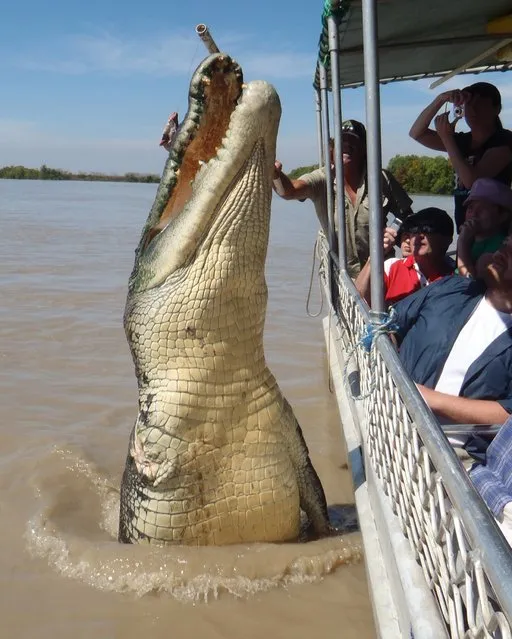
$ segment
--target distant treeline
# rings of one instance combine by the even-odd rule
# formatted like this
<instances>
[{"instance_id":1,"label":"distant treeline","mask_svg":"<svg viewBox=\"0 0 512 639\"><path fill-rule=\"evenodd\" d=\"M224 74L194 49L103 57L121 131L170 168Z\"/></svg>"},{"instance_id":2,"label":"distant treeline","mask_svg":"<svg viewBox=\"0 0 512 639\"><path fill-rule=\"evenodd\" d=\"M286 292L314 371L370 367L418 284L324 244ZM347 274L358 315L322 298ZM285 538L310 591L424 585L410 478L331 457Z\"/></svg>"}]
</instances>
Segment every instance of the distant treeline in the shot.
<instances>
[{"instance_id":1,"label":"distant treeline","mask_svg":"<svg viewBox=\"0 0 512 639\"><path fill-rule=\"evenodd\" d=\"M397 179L408 193L452 194L454 178L451 165L446 157L440 156L435 157L411 155L395 155L390 161L387 168ZM101 173L74 173L58 169L54 169L43 165L38 169L33 169L22 166L9 166L0 168L0 178L13 179L69 180L156 183L160 182L160 176L153 174L127 173L123 175L108 175ZM288 174L290 178L295 179L304 174L318 168L318 165L296 167Z\"/></svg>"},{"instance_id":2,"label":"distant treeline","mask_svg":"<svg viewBox=\"0 0 512 639\"><path fill-rule=\"evenodd\" d=\"M411 155L395 155L389 162L387 168L396 178L408 193L428 193L446 195L453 193L454 177L453 169L447 157L439 156L434 157ZM291 179L296 179L305 173L317 169L318 165L299 167L293 170L288 174Z\"/></svg>"},{"instance_id":3,"label":"distant treeline","mask_svg":"<svg viewBox=\"0 0 512 639\"><path fill-rule=\"evenodd\" d=\"M43 165L38 169L27 168L23 166L7 166L0 169L0 179L18 179L41 180L72 180L93 181L116 182L159 183L160 176L153 174L127 173L123 175L109 175L101 173L87 173L83 172L77 173L51 168Z\"/></svg>"}]
</instances>

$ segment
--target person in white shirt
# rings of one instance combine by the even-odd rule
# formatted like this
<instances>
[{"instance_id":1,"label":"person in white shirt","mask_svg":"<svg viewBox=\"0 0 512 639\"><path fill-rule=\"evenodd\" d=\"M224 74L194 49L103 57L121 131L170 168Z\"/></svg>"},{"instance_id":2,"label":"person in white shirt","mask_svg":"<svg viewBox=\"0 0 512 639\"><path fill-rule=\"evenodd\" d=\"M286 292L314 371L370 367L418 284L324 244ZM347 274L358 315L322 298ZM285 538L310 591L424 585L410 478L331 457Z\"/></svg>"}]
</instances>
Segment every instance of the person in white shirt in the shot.
<instances>
[{"instance_id":1,"label":"person in white shirt","mask_svg":"<svg viewBox=\"0 0 512 639\"><path fill-rule=\"evenodd\" d=\"M499 250L495 252L485 270L483 282L457 276L447 277L407 297L395 306L400 357L405 368L417 385L425 400L441 421L448 423L500 424L504 422L512 411L512 238L510 235Z\"/></svg>"}]
</instances>

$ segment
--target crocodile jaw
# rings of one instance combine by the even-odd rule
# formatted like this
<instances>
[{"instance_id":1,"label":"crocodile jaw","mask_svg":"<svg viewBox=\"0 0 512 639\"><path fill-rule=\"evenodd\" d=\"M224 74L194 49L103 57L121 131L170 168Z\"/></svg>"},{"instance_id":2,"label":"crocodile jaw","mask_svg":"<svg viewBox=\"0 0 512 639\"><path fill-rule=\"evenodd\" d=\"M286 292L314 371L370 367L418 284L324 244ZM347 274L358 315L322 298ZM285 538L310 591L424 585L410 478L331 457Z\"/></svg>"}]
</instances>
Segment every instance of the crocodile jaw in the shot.
<instances>
[{"instance_id":1,"label":"crocodile jaw","mask_svg":"<svg viewBox=\"0 0 512 639\"><path fill-rule=\"evenodd\" d=\"M229 199L246 189L248 193L267 193L269 209L276 139L281 110L279 99L273 87L262 80L242 85L242 73L237 64L224 54L213 54L199 67L192 80L189 110L172 147L152 209L142 235L129 285L132 292L137 293L161 285L180 268L190 263L219 228L212 228L215 221L229 213ZM259 215L262 201L246 207L244 216L250 216L254 208ZM198 97L192 90L194 86L203 88ZM264 261L267 242L265 237L262 243ZM254 172L255 162L259 164L259 175ZM254 179L264 182L256 185Z\"/></svg>"}]
</instances>

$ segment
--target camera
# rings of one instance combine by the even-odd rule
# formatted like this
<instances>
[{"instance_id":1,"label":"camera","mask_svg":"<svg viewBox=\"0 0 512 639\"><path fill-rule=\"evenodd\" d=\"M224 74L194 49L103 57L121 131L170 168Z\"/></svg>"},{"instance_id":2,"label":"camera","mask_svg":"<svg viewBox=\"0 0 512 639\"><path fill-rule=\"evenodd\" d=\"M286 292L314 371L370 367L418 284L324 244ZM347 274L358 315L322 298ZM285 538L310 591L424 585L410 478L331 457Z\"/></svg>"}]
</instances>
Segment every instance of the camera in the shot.
<instances>
[{"instance_id":1,"label":"camera","mask_svg":"<svg viewBox=\"0 0 512 639\"><path fill-rule=\"evenodd\" d=\"M463 117L464 113L464 109L463 105L458 105L453 107L453 117L455 118L459 118Z\"/></svg>"},{"instance_id":2,"label":"camera","mask_svg":"<svg viewBox=\"0 0 512 639\"><path fill-rule=\"evenodd\" d=\"M388 228L390 228L396 231L398 231L400 228L402 224L402 220L399 218L395 216L393 220L389 225L388 223Z\"/></svg>"}]
</instances>

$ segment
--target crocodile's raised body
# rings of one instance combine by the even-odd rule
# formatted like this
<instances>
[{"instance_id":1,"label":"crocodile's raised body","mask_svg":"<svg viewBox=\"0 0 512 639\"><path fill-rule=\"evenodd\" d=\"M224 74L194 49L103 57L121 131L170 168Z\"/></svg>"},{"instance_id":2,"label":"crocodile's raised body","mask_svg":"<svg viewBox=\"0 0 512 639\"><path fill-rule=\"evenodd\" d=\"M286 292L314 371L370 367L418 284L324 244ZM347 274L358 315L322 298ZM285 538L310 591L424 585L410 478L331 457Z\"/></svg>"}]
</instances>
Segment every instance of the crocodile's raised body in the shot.
<instances>
[{"instance_id":1,"label":"crocodile's raised body","mask_svg":"<svg viewBox=\"0 0 512 639\"><path fill-rule=\"evenodd\" d=\"M263 334L267 296L264 272L269 229L271 184L281 103L274 89L263 81L242 86L242 70L227 55L215 54L205 60L192 77L188 113L176 135L150 215L143 231L130 281L125 314L125 329L135 364L139 388L139 413L130 440L126 467L122 481L119 540L123 542L222 544L257 541L284 541L298 537L300 508L306 512L317 534L327 533L329 525L324 494L293 412L264 361Z\"/></svg>"}]
</instances>

